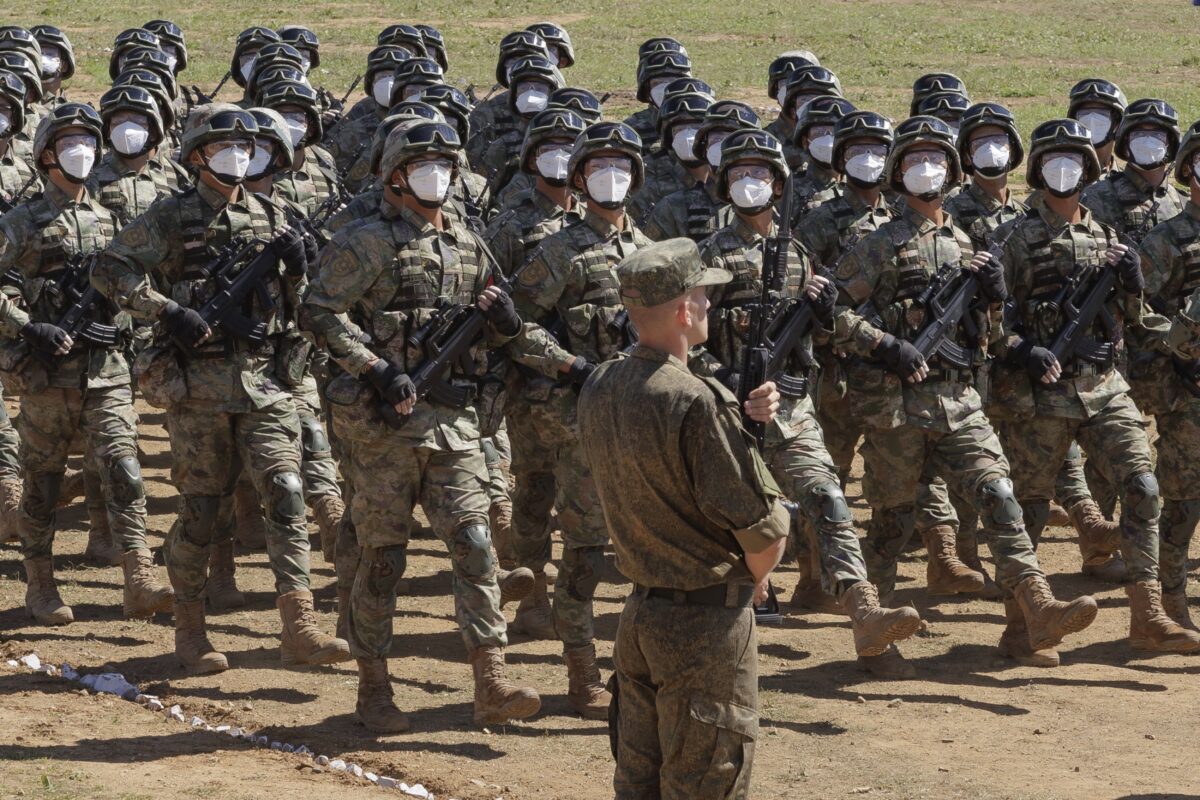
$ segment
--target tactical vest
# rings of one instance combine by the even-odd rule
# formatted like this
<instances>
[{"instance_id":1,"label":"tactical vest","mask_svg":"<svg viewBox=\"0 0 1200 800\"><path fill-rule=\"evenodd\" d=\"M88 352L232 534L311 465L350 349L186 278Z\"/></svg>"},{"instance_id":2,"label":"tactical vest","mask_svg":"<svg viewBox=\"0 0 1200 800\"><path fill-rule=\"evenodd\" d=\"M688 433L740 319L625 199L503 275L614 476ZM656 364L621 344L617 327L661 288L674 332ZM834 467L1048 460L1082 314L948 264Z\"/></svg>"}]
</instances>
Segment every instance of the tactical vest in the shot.
<instances>
[{"instance_id":1,"label":"tactical vest","mask_svg":"<svg viewBox=\"0 0 1200 800\"><path fill-rule=\"evenodd\" d=\"M125 225L146 211L149 206L158 198L172 193L178 185L168 177L168 167L155 166L151 161L147 166L147 173L151 179L154 193L149 203L133 205L130 198L121 188L127 177L135 187L139 182L137 175L121 176L110 182L100 185L97 195L99 203L116 214L117 218Z\"/></svg>"},{"instance_id":2,"label":"tactical vest","mask_svg":"<svg viewBox=\"0 0 1200 800\"><path fill-rule=\"evenodd\" d=\"M1183 210L1182 206L1174 200L1176 196L1169 191L1161 198L1157 198L1153 192L1148 194L1139 190L1125 174L1119 172L1111 181L1114 193L1122 212L1122 217L1119 230L1131 235L1137 232L1138 243L1149 229L1160 222L1172 218Z\"/></svg>"},{"instance_id":3,"label":"tactical vest","mask_svg":"<svg viewBox=\"0 0 1200 800\"><path fill-rule=\"evenodd\" d=\"M96 223L96 235L81 240L76 236L75 209L56 210L43 197L30 206L30 216L37 242L38 262L36 277L26 281L24 291L32 316L35 320L56 323L73 301L57 289L69 261L76 256L105 248L114 238L118 222L111 212L93 201ZM97 322L112 323L117 311L111 304L106 301L95 304L89 317Z\"/></svg>"},{"instance_id":4,"label":"tactical vest","mask_svg":"<svg viewBox=\"0 0 1200 800\"><path fill-rule=\"evenodd\" d=\"M1183 271L1182 281L1172 297L1166 299L1169 305L1168 313L1174 314L1184 307L1188 299L1200 286L1200 236L1197 231L1197 223L1189 216L1172 222L1167 228L1172 244L1179 250Z\"/></svg>"}]
</instances>

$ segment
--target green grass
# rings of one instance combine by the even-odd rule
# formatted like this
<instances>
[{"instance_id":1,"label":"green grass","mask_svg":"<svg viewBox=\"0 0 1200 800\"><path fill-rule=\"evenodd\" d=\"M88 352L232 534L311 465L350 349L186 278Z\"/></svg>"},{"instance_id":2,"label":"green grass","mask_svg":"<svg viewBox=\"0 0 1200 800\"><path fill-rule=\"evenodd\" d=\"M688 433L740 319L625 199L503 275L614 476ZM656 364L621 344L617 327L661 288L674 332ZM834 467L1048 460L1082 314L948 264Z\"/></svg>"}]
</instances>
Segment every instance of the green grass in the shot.
<instances>
[{"instance_id":1,"label":"green grass","mask_svg":"<svg viewBox=\"0 0 1200 800\"><path fill-rule=\"evenodd\" d=\"M575 42L579 63L567 73L568 81L600 93L632 89L637 44L650 35L672 35L687 44L698 74L724 95L774 109L765 92L765 66L781 51L801 46L812 50L839 76L850 100L901 120L906 113L912 80L924 71L954 71L966 81L973 100L992 100L1011 105L1026 133L1039 121L1065 113L1067 89L1079 78L1097 74L1117 82L1130 98L1159 95L1174 104L1185 125L1200 115L1200 83L1196 79L1195 30L1200 11L1185 0L1066 0L1039 2L1005 0L807 0L799 3L759 0L719 3L671 0L593 0L563 13L564 3L498 0L467 3L436 0L382 3L263 0L253 3L166 4L113 0L101 3L52 0L26 6L10 5L0 15L7 22L30 25L47 20L64 28L75 44L82 68L72 85L77 95L94 98L108 85L106 49L117 32L157 16L170 17L185 29L193 62L183 78L211 90L227 68L234 36L249 24L304 23L316 30L322 41L322 72L317 80L340 94L358 73L379 29L391 22L428 22L440 26L449 45L452 80L490 87L497 41L507 31L544 18L565 23ZM614 114L631 108L627 92L609 103Z\"/></svg>"}]
</instances>

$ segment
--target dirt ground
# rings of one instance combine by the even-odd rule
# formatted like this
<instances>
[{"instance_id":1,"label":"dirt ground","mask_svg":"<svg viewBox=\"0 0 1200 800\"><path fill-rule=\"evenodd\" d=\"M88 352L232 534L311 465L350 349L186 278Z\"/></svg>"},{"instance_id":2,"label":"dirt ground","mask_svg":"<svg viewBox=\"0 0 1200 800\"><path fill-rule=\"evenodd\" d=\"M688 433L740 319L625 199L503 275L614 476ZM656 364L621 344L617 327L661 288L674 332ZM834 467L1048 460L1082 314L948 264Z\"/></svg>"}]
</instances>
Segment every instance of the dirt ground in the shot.
<instances>
[{"instance_id":1,"label":"dirt ground","mask_svg":"<svg viewBox=\"0 0 1200 800\"><path fill-rule=\"evenodd\" d=\"M902 647L920 671L918 680L892 684L870 681L855 668L849 625L835 616L789 616L782 627L760 630L762 730L754 768L753 798L1084 798L1091 800L1200 797L1200 778L1194 770L1198 659L1184 656L1141 657L1126 647L1127 603L1120 588L1099 586L1078 576L1078 551L1065 530L1052 529L1040 551L1056 592L1067 596L1096 591L1102 611L1093 628L1067 641L1061 669L1016 668L995 655L1003 614L999 603L951 600L934 603L924 595L923 562L905 561L900 599L919 608L929 628ZM249 596L248 609L209 617L212 637L234 668L218 676L184 678L173 657L170 619L131 623L120 616L120 570L84 564L85 516L81 507L61 513L55 560L77 622L59 630L32 626L24 616L19 554L12 545L0 550L0 657L12 658L33 650L49 663L69 662L84 671L119 671L143 690L215 723L236 724L428 788L442 798L610 798L612 770L605 725L573 717L565 699L565 672L557 645L515 638L507 654L512 677L543 692L543 712L529 723L483 732L472 727L470 672L452 616L447 558L440 542L414 540L408 561L413 593L399 600L392 670L397 702L413 716L412 734L372 738L352 719L356 681L353 667L285 669L278 664L278 619L267 561L260 552L239 557L239 583ZM196 732L114 697L89 696L67 681L0 667L0 798L283 797L303 792L336 799L375 790L340 774L320 773L297 757L262 751L219 734ZM152 542L158 545L175 509L162 415L142 408ZM603 671L611 671L611 644L625 587L603 586L596 607ZM312 565L315 594L327 630L334 622L333 573L317 552ZM786 601L796 574L786 567L776 580ZM860 519L867 513L855 483L848 491Z\"/></svg>"}]
</instances>

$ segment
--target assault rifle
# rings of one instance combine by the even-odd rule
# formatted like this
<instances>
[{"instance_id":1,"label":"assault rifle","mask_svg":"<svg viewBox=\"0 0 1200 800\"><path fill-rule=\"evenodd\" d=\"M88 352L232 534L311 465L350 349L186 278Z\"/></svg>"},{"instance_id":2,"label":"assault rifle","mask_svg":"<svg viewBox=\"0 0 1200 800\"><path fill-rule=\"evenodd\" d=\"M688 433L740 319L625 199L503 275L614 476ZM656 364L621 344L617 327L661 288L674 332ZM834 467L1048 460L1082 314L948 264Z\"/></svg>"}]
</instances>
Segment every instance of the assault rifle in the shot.
<instances>
[{"instance_id":1,"label":"assault rifle","mask_svg":"<svg viewBox=\"0 0 1200 800\"><path fill-rule=\"evenodd\" d=\"M350 96L362 81L364 75L358 74L346 92L340 99L333 95L327 88L323 87L318 91L326 108L324 115L323 124L327 128L338 125L344 116L347 102Z\"/></svg>"},{"instance_id":2,"label":"assault rifle","mask_svg":"<svg viewBox=\"0 0 1200 800\"><path fill-rule=\"evenodd\" d=\"M25 195L29 189L38 178L38 173L35 172L18 191L8 198L0 197L0 215L12 210L20 205Z\"/></svg>"},{"instance_id":3,"label":"assault rifle","mask_svg":"<svg viewBox=\"0 0 1200 800\"><path fill-rule=\"evenodd\" d=\"M99 259L100 250L77 254L71 258L57 279L46 284L46 293L60 308L65 306L65 311L54 324L76 342L84 342L92 346L106 348L116 347L119 341L119 330L116 325L95 321L93 311L97 305L106 306L107 300L91 283L92 270ZM39 353L38 357L47 362L54 360L55 356L44 356Z\"/></svg>"}]
</instances>

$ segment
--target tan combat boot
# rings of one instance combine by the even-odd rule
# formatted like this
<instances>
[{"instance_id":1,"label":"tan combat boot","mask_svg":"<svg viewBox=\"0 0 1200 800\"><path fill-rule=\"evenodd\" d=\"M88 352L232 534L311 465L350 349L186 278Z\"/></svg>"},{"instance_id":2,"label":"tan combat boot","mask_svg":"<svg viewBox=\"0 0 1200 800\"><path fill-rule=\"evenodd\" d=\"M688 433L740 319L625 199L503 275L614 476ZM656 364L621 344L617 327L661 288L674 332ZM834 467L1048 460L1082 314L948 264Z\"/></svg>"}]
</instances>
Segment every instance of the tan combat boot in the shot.
<instances>
[{"instance_id":1,"label":"tan combat boot","mask_svg":"<svg viewBox=\"0 0 1200 800\"><path fill-rule=\"evenodd\" d=\"M65 474L60 486L59 494L56 503L56 510L68 507L85 495L85 480L83 470L70 470Z\"/></svg>"},{"instance_id":2,"label":"tan combat boot","mask_svg":"<svg viewBox=\"0 0 1200 800\"><path fill-rule=\"evenodd\" d=\"M106 509L102 506L98 508L87 508L90 520L87 543L84 553L84 558L100 566L116 566L124 563L124 553L114 544L110 528Z\"/></svg>"},{"instance_id":3,"label":"tan combat boot","mask_svg":"<svg viewBox=\"0 0 1200 800\"><path fill-rule=\"evenodd\" d=\"M788 602L791 608L816 613L840 615L844 612L842 606L834 596L824 590L819 579L820 568L817 562L818 556L813 548L808 554L797 558L800 576L796 586Z\"/></svg>"},{"instance_id":4,"label":"tan combat boot","mask_svg":"<svg viewBox=\"0 0 1200 800\"><path fill-rule=\"evenodd\" d=\"M884 680L904 680L916 677L916 668L902 656L894 644L888 647L882 654L874 656L859 656L857 662L859 668L877 678Z\"/></svg>"},{"instance_id":5,"label":"tan combat boot","mask_svg":"<svg viewBox=\"0 0 1200 800\"><path fill-rule=\"evenodd\" d=\"M1175 623L1188 630L1200 632L1190 616L1186 591L1178 592L1164 592L1162 596L1162 603L1164 611Z\"/></svg>"},{"instance_id":6,"label":"tan combat boot","mask_svg":"<svg viewBox=\"0 0 1200 800\"><path fill-rule=\"evenodd\" d=\"M497 573L497 580L500 590L500 605L502 609L509 602L524 600L533 591L536 579L531 569L523 567L518 567L510 571L499 569Z\"/></svg>"},{"instance_id":7,"label":"tan combat boot","mask_svg":"<svg viewBox=\"0 0 1200 800\"><path fill-rule=\"evenodd\" d=\"M1072 524L1068 513L1061 505L1054 501L1050 501L1048 507L1049 511L1046 525L1056 527L1065 527Z\"/></svg>"},{"instance_id":8,"label":"tan combat boot","mask_svg":"<svg viewBox=\"0 0 1200 800\"><path fill-rule=\"evenodd\" d=\"M873 657L883 655L893 642L905 639L914 634L920 625L920 617L916 610L908 606L895 609L882 608L879 604L878 593L874 585L867 581L859 581L848 588L843 595L842 604L845 612L851 619L856 651L859 656Z\"/></svg>"},{"instance_id":9,"label":"tan combat boot","mask_svg":"<svg viewBox=\"0 0 1200 800\"><path fill-rule=\"evenodd\" d=\"M504 497L492 503L489 510L490 531L501 569L506 570L511 570L515 568L517 563L512 548L512 526L513 508L511 499Z\"/></svg>"},{"instance_id":10,"label":"tan combat boot","mask_svg":"<svg viewBox=\"0 0 1200 800\"><path fill-rule=\"evenodd\" d=\"M124 574L123 610L125 618L136 619L149 618L155 613L172 611L173 605L173 591L170 586L160 583L154 575L152 555L148 549L138 549L125 552L122 565Z\"/></svg>"},{"instance_id":11,"label":"tan combat boot","mask_svg":"<svg viewBox=\"0 0 1200 800\"><path fill-rule=\"evenodd\" d=\"M569 687L568 700L577 713L586 719L601 720L607 719L612 696L605 688L596 660L595 645L593 643L579 647L564 647L564 657L568 670Z\"/></svg>"},{"instance_id":12,"label":"tan combat boot","mask_svg":"<svg viewBox=\"0 0 1200 800\"><path fill-rule=\"evenodd\" d=\"M228 669L228 662L225 656L213 647L206 636L203 600L183 602L176 599L174 605L175 627L175 653L189 674L202 674L220 672Z\"/></svg>"},{"instance_id":13,"label":"tan combat boot","mask_svg":"<svg viewBox=\"0 0 1200 800\"><path fill-rule=\"evenodd\" d=\"M247 550L258 551L266 548L266 522L258 493L253 485L243 479L236 484L233 498L235 523L235 537L240 545Z\"/></svg>"},{"instance_id":14,"label":"tan combat boot","mask_svg":"<svg viewBox=\"0 0 1200 800\"><path fill-rule=\"evenodd\" d=\"M63 601L58 591L53 573L52 561L50 556L24 560L27 583L25 602L27 614L41 624L55 626L67 624L73 622L73 611Z\"/></svg>"},{"instance_id":15,"label":"tan combat boot","mask_svg":"<svg viewBox=\"0 0 1200 800\"><path fill-rule=\"evenodd\" d=\"M531 592L520 602L513 620L508 626L509 631L523 634L535 639L553 640L557 638L552 609L547 590L547 579L544 572L533 573L534 583Z\"/></svg>"},{"instance_id":16,"label":"tan combat boot","mask_svg":"<svg viewBox=\"0 0 1200 800\"><path fill-rule=\"evenodd\" d=\"M474 720L477 725L491 725L529 718L537 713L541 705L537 692L531 688L515 686L504 677L504 659L502 650L497 647L477 647L470 652L469 659L473 669L475 684L474 707Z\"/></svg>"},{"instance_id":17,"label":"tan combat boot","mask_svg":"<svg viewBox=\"0 0 1200 800\"><path fill-rule=\"evenodd\" d=\"M1035 575L1021 581L1014 589L1016 599L1026 621L1031 649L1037 651L1056 647L1066 635L1084 630L1094 621L1098 610L1097 603L1093 597L1085 595L1067 603L1056 599L1044 577Z\"/></svg>"},{"instance_id":18,"label":"tan combat boot","mask_svg":"<svg viewBox=\"0 0 1200 800\"><path fill-rule=\"evenodd\" d=\"M335 564L337 534L346 510L342 497L333 494L319 496L313 502L313 512L321 540L321 549L324 560L329 564Z\"/></svg>"},{"instance_id":19,"label":"tan combat boot","mask_svg":"<svg viewBox=\"0 0 1200 800\"><path fill-rule=\"evenodd\" d=\"M277 604L283 624L280 649L282 663L287 664L329 664L347 661L351 658L348 643L344 640L323 634L318 627L313 606L312 593L306 590L295 590L277 597Z\"/></svg>"},{"instance_id":20,"label":"tan combat boot","mask_svg":"<svg viewBox=\"0 0 1200 800\"><path fill-rule=\"evenodd\" d=\"M236 586L236 569L234 557L234 544L232 539L213 543L210 548L209 571L204 593L210 607L215 611L220 611L243 607L246 603L245 595Z\"/></svg>"},{"instance_id":21,"label":"tan combat boot","mask_svg":"<svg viewBox=\"0 0 1200 800\"><path fill-rule=\"evenodd\" d=\"M959 559L970 569L981 574L984 580L984 587L981 595L984 599L993 600L1003 600L1004 592L995 582L981 560L978 551L978 538L974 535L969 536L956 538L955 546Z\"/></svg>"},{"instance_id":22,"label":"tan combat boot","mask_svg":"<svg viewBox=\"0 0 1200 800\"><path fill-rule=\"evenodd\" d=\"M932 596L946 596L960 594L977 594L983 591L985 584L983 576L970 568L959 559L956 548L956 532L952 526L938 525L920 533L927 551L927 593Z\"/></svg>"},{"instance_id":23,"label":"tan combat boot","mask_svg":"<svg viewBox=\"0 0 1200 800\"><path fill-rule=\"evenodd\" d=\"M1163 608L1160 583L1152 581L1139 581L1125 587L1130 603L1130 644L1134 650L1164 652L1194 652L1200 650L1200 634L1183 627L1168 617Z\"/></svg>"},{"instance_id":24,"label":"tan combat boot","mask_svg":"<svg viewBox=\"0 0 1200 800\"><path fill-rule=\"evenodd\" d=\"M20 503L23 484L19 479L13 478L0 480L0 544L19 540L20 510Z\"/></svg>"},{"instance_id":25,"label":"tan combat boot","mask_svg":"<svg viewBox=\"0 0 1200 800\"><path fill-rule=\"evenodd\" d=\"M1119 524L1105 519L1096 503L1090 499L1083 499L1071 505L1068 511L1071 524L1078 534L1078 543L1083 563L1082 574L1107 582L1120 583L1128 580L1128 571L1119 551L1121 534Z\"/></svg>"},{"instance_id":26,"label":"tan combat boot","mask_svg":"<svg viewBox=\"0 0 1200 800\"><path fill-rule=\"evenodd\" d=\"M1046 667L1057 667L1060 663L1059 654L1051 647L1035 650L1031 647L1025 618L1016 600L1010 597L1004 600L1005 614L1007 623L999 642L998 648L1001 655L1015 660L1023 666Z\"/></svg>"},{"instance_id":27,"label":"tan combat boot","mask_svg":"<svg viewBox=\"0 0 1200 800\"><path fill-rule=\"evenodd\" d=\"M393 700L393 692L389 678L386 659L371 659L359 658L357 661L359 680L355 712L358 719L370 732L384 734L395 734L407 732L411 726L409 718L397 708Z\"/></svg>"}]
</instances>

